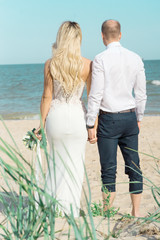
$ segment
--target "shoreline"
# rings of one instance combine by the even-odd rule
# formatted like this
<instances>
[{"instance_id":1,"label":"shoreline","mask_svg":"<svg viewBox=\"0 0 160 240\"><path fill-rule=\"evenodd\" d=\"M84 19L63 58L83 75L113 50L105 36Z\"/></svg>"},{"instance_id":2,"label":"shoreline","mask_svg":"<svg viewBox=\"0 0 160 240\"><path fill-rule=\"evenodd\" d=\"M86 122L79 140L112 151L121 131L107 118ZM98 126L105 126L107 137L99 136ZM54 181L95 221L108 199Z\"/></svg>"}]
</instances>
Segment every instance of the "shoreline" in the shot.
<instances>
[{"instance_id":1,"label":"shoreline","mask_svg":"<svg viewBox=\"0 0 160 240\"><path fill-rule=\"evenodd\" d=\"M33 118L28 117L31 115L29 114L30 115L22 115L21 114L22 118L3 118L3 115L0 115L1 118L2 116L2 120L0 118L0 121L3 121L1 120L6 121L22 121L26 120L24 121L30 120L28 121L36 120L40 120L40 114L36 113L38 114L33 114ZM145 113L143 118L150 117L159 117L160 115L160 113L157 113L153 114L147 113L146 115ZM24 118L22 117L24 116ZM143 119L142 120L143 122Z\"/></svg>"}]
</instances>

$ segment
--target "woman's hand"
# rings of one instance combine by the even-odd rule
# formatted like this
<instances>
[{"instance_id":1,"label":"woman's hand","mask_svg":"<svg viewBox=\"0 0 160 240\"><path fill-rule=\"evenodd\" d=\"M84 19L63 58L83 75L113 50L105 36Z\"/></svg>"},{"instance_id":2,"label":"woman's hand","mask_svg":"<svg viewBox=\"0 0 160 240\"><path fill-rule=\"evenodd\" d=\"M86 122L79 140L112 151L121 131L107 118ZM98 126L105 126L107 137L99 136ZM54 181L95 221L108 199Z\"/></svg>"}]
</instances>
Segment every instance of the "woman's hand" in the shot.
<instances>
[{"instance_id":1,"label":"woman's hand","mask_svg":"<svg viewBox=\"0 0 160 240\"><path fill-rule=\"evenodd\" d=\"M34 132L35 136L41 141L42 137L42 134L40 134L41 127L38 127Z\"/></svg>"},{"instance_id":2,"label":"woman's hand","mask_svg":"<svg viewBox=\"0 0 160 240\"><path fill-rule=\"evenodd\" d=\"M140 126L141 128L140 124L141 126L140 121L137 122L138 126L140 132Z\"/></svg>"}]
</instances>

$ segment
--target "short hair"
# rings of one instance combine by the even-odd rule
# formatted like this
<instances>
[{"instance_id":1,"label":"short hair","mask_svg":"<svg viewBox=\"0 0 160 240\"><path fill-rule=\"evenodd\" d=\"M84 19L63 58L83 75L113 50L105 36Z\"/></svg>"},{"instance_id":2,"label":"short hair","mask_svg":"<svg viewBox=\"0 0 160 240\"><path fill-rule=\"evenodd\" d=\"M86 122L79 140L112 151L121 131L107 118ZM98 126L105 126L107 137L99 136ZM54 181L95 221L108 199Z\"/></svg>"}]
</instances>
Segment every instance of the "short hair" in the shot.
<instances>
[{"instance_id":1,"label":"short hair","mask_svg":"<svg viewBox=\"0 0 160 240\"><path fill-rule=\"evenodd\" d=\"M101 29L102 32L106 38L107 39L116 39L119 35L121 31L121 26L119 22L115 20L107 20L103 22Z\"/></svg>"}]
</instances>

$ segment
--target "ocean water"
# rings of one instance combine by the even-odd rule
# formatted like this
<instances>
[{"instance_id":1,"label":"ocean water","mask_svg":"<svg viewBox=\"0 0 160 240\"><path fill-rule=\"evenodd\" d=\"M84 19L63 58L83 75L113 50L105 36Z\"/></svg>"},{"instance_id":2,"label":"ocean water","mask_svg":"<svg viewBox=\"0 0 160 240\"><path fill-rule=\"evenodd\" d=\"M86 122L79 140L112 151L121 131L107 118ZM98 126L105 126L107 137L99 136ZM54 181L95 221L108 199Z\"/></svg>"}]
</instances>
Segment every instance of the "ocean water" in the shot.
<instances>
[{"instance_id":1,"label":"ocean water","mask_svg":"<svg viewBox=\"0 0 160 240\"><path fill-rule=\"evenodd\" d=\"M0 115L5 119L39 119L40 105L41 98L43 91L43 76L44 64L25 64L23 65L0 65ZM160 115L160 60L146 60L144 62L147 82L147 94L148 98L145 113L145 115ZM86 105L87 101L87 95L85 90L83 95L83 99Z\"/></svg>"}]
</instances>

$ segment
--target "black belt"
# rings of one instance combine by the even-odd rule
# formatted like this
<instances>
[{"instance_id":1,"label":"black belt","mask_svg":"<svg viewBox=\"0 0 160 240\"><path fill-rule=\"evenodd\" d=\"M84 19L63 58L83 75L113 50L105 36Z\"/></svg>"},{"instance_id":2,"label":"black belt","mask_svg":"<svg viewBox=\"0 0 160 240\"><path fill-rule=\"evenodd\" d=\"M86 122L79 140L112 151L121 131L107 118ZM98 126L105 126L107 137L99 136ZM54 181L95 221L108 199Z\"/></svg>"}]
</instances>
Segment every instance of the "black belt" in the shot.
<instances>
[{"instance_id":1,"label":"black belt","mask_svg":"<svg viewBox=\"0 0 160 240\"><path fill-rule=\"evenodd\" d=\"M100 109L100 114L113 114L124 113L131 112L135 112L135 108L130 109L117 112L110 112L104 111Z\"/></svg>"}]
</instances>

